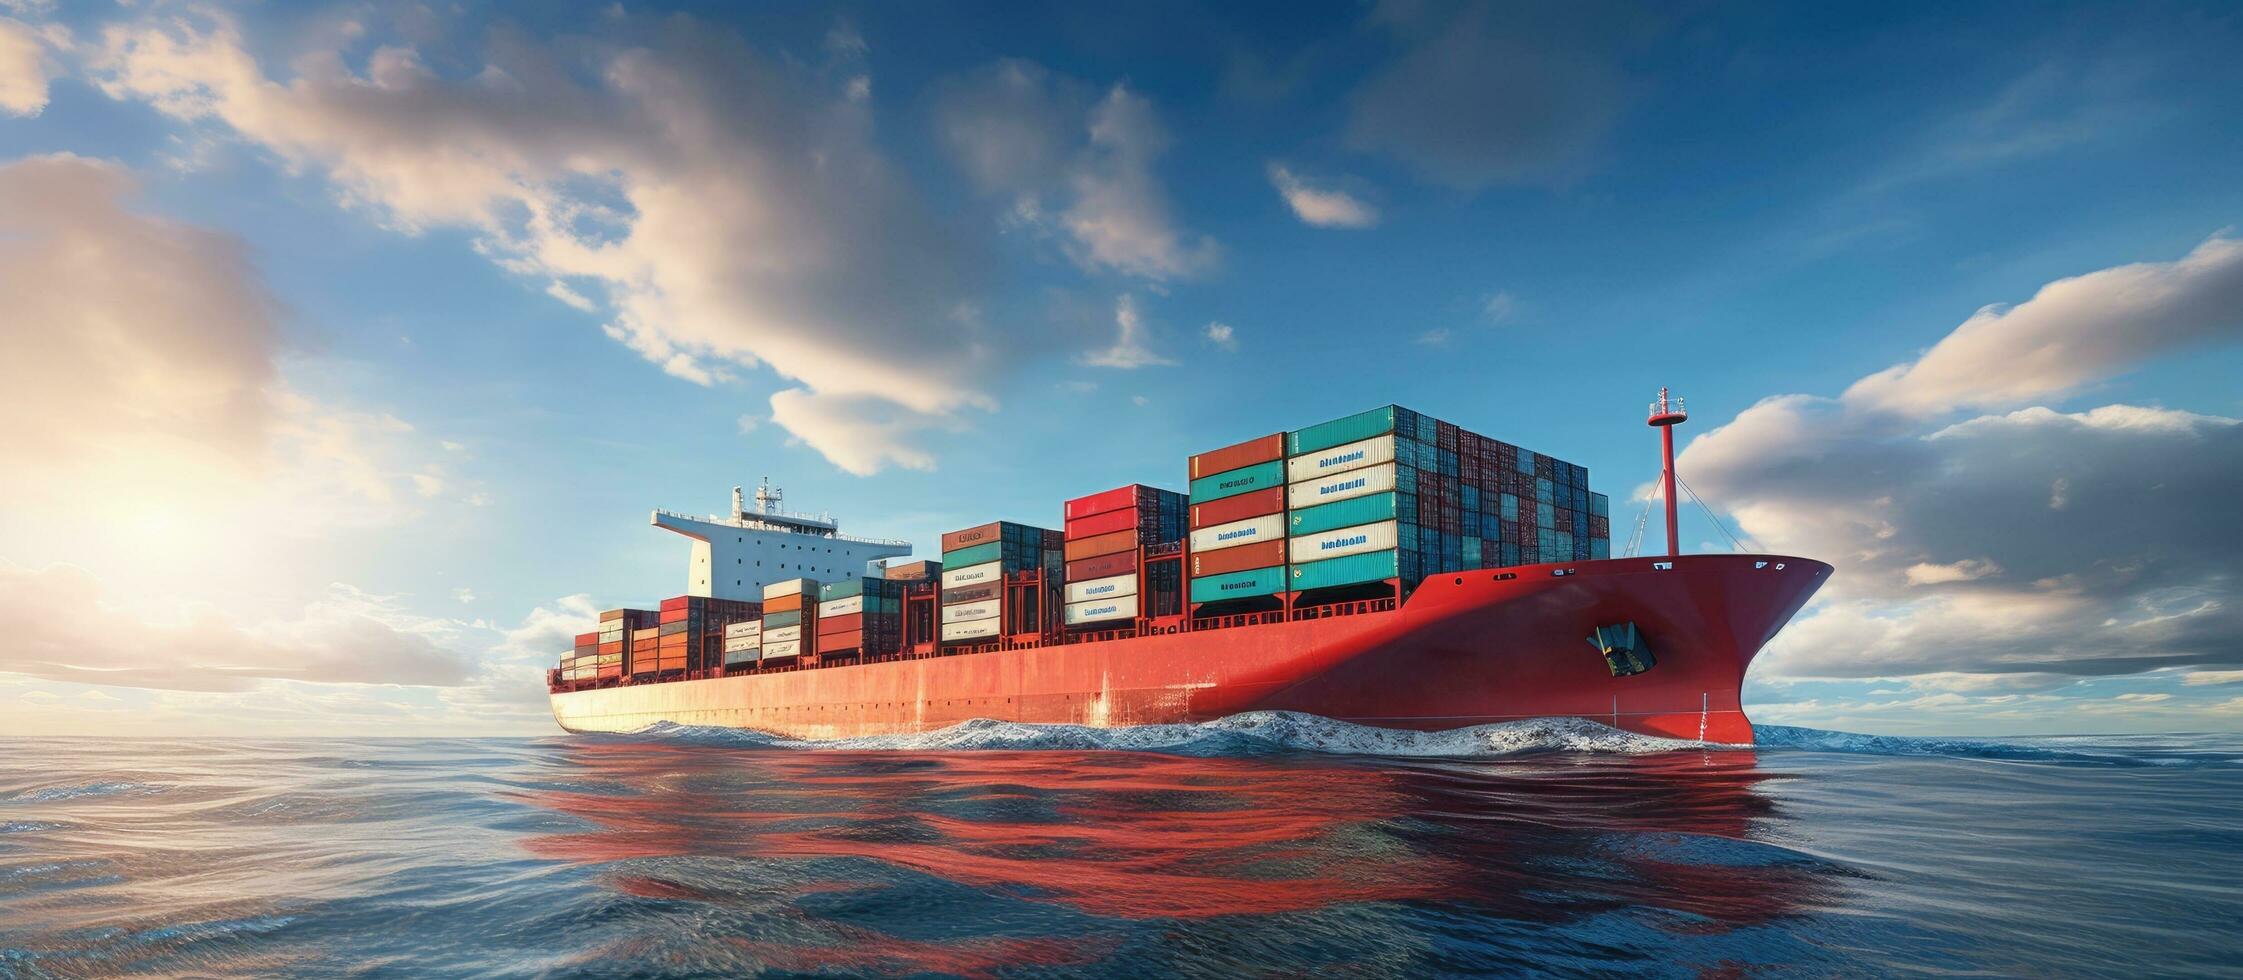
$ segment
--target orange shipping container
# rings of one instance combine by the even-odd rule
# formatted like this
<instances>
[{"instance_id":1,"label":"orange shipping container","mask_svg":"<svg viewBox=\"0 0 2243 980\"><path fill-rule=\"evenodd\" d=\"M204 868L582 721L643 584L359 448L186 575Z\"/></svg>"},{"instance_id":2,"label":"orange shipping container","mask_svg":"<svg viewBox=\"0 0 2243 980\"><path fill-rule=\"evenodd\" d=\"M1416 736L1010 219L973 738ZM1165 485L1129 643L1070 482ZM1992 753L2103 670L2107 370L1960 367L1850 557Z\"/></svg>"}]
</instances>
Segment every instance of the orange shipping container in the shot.
<instances>
[{"instance_id":1,"label":"orange shipping container","mask_svg":"<svg viewBox=\"0 0 2243 980\"><path fill-rule=\"evenodd\" d=\"M1194 479L1280 458L1284 455L1285 441L1283 433L1277 433L1189 457L1189 476Z\"/></svg>"},{"instance_id":2,"label":"orange shipping container","mask_svg":"<svg viewBox=\"0 0 2243 980\"><path fill-rule=\"evenodd\" d=\"M1193 552L1190 557L1193 577L1197 577L1271 567L1286 563L1286 540L1277 539L1205 552Z\"/></svg>"},{"instance_id":3,"label":"orange shipping container","mask_svg":"<svg viewBox=\"0 0 2243 980\"><path fill-rule=\"evenodd\" d=\"M1134 528L1127 530L1066 542L1064 550L1064 559L1070 562L1097 556L1135 550L1138 545L1138 533Z\"/></svg>"},{"instance_id":4,"label":"orange shipping container","mask_svg":"<svg viewBox=\"0 0 2243 980\"><path fill-rule=\"evenodd\" d=\"M1000 539L1002 522L992 522L987 524L944 534L941 539L940 548L945 553Z\"/></svg>"},{"instance_id":5,"label":"orange shipping container","mask_svg":"<svg viewBox=\"0 0 2243 980\"><path fill-rule=\"evenodd\" d=\"M763 605L765 614L780 612L800 611L803 607L803 596L799 593L766 600Z\"/></svg>"}]
</instances>

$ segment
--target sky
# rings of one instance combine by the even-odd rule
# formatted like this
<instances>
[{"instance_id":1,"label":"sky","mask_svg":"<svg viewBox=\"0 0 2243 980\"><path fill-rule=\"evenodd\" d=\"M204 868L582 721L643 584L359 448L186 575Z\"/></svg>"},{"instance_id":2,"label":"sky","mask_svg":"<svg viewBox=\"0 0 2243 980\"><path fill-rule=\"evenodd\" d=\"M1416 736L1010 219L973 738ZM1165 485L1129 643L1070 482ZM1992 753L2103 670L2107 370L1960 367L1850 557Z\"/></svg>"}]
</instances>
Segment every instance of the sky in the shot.
<instances>
[{"instance_id":1,"label":"sky","mask_svg":"<svg viewBox=\"0 0 2243 980\"><path fill-rule=\"evenodd\" d=\"M2026 734L2243 729L2243 58L2243 12L2230 5L1134 4L579 5L0 1L0 426L13 452L0 473L0 734L538 734L553 731L540 673L601 610L683 592L686 542L646 526L650 508L722 512L731 487L770 477L794 510L831 512L848 532L934 544L940 532L1000 518L1054 524L1061 499L1134 481L1182 487L1186 454L1392 402L1588 467L1624 544L1659 466L1644 406L1663 384L1689 399L1680 474L1711 507L1681 522L1686 550L1759 550L1829 560L1838 574L1752 667L1745 700L1756 721L1888 733Z\"/></svg>"}]
</instances>

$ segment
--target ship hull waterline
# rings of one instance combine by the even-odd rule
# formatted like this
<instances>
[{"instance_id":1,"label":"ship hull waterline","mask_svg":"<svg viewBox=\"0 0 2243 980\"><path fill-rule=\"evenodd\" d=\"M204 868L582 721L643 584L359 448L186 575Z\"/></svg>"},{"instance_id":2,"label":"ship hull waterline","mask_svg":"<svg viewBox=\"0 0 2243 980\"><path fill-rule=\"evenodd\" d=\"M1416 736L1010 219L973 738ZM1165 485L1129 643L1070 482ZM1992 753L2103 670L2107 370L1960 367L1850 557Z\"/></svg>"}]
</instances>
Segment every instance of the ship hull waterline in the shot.
<instances>
[{"instance_id":1,"label":"ship hull waterline","mask_svg":"<svg viewBox=\"0 0 2243 980\"><path fill-rule=\"evenodd\" d=\"M1754 739L1738 695L1748 664L1830 576L1830 565L1808 559L1763 555L1690 555L1671 558L1628 558L1438 574L1427 578L1400 608L1387 611L1122 639L553 693L555 721L570 732L629 733L660 723L747 729L811 740L932 731L975 718L1110 727L1206 721L1255 710L1297 711L1375 727L1432 731L1540 717L1581 717L1645 735L1745 745ZM1657 661L1648 672L1616 678L1587 637L1597 626L1635 623Z\"/></svg>"}]
</instances>

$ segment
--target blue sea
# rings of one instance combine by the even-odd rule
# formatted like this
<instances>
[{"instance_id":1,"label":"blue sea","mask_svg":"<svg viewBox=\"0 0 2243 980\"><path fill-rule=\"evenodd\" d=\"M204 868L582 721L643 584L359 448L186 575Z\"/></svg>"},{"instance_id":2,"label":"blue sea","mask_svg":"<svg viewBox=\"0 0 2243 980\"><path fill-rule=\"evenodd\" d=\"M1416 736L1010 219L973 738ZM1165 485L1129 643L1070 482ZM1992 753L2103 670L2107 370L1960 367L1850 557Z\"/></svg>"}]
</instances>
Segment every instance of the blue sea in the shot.
<instances>
[{"instance_id":1,"label":"blue sea","mask_svg":"<svg viewBox=\"0 0 2243 980\"><path fill-rule=\"evenodd\" d=\"M1410 977L1518 973L1608 976L2243 976L2243 736L2191 735L1980 740L1884 738L1765 726L1753 751L1647 739L1576 721L1530 722L1433 734L1379 732L1300 715L1255 714L1203 725L1106 731L979 722L918 736L807 745L724 731L664 729L633 736L508 739L0 739L0 976L602 976L813 975Z\"/></svg>"}]
</instances>

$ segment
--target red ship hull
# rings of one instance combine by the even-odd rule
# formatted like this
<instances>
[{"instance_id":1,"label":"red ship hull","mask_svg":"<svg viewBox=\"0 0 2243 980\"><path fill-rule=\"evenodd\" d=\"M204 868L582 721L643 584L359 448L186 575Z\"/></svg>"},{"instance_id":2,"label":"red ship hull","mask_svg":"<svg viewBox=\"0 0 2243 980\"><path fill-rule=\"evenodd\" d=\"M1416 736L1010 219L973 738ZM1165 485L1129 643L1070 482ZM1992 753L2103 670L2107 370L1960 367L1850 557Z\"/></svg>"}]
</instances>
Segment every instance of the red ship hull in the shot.
<instances>
[{"instance_id":1,"label":"red ship hull","mask_svg":"<svg viewBox=\"0 0 2243 980\"><path fill-rule=\"evenodd\" d=\"M1209 720L1253 710L1299 711L1371 726L1435 730L1536 717L1579 716L1643 734L1735 744L1753 741L1738 693L1749 662L1827 580L1830 565L1786 556L1692 555L1489 569L1431 576L1396 610L1179 633L552 694L555 718L568 731L630 732L658 723L746 728L813 740L933 730L975 718L1112 727ZM1617 678L1586 640L1597 626L1635 623L1657 661L1648 672Z\"/></svg>"}]
</instances>

